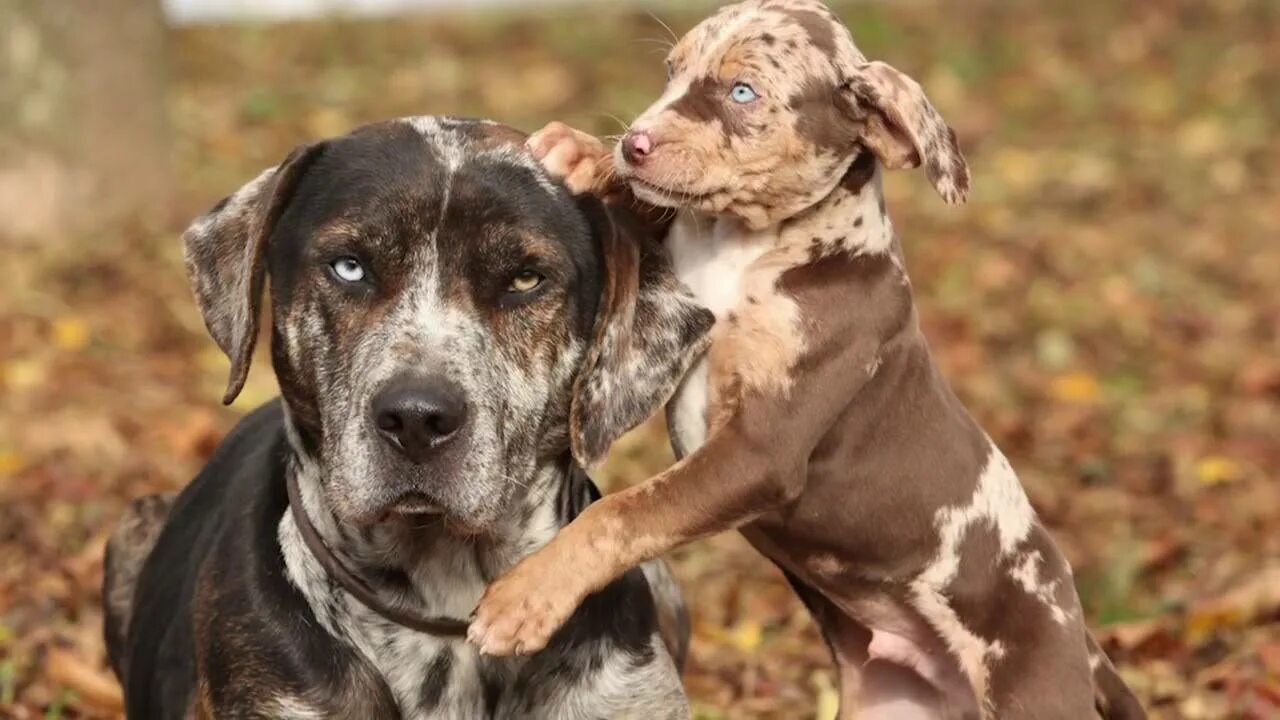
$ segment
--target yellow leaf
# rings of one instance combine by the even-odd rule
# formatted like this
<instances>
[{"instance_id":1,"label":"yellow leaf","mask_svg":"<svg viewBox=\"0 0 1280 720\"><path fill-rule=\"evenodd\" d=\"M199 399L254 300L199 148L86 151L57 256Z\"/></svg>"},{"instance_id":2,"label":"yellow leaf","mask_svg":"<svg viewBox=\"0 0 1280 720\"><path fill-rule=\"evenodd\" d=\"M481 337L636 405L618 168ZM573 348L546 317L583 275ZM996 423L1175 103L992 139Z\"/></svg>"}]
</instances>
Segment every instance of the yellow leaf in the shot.
<instances>
[{"instance_id":1,"label":"yellow leaf","mask_svg":"<svg viewBox=\"0 0 1280 720\"><path fill-rule=\"evenodd\" d=\"M828 673L824 671L816 671L811 678L817 693L815 720L837 720L840 702L839 694L835 688Z\"/></svg>"},{"instance_id":2,"label":"yellow leaf","mask_svg":"<svg viewBox=\"0 0 1280 720\"><path fill-rule=\"evenodd\" d=\"M62 350L75 352L83 349L89 343L89 327L79 318L71 316L57 319L53 324L53 337L55 346Z\"/></svg>"},{"instance_id":3,"label":"yellow leaf","mask_svg":"<svg viewBox=\"0 0 1280 720\"><path fill-rule=\"evenodd\" d=\"M12 389L30 389L40 385L44 382L46 375L46 370L44 365L34 360L13 360L4 364L0 371L0 377L6 386Z\"/></svg>"},{"instance_id":4,"label":"yellow leaf","mask_svg":"<svg viewBox=\"0 0 1280 720\"><path fill-rule=\"evenodd\" d=\"M0 451L0 476L15 474L21 470L25 464L21 456L15 452L9 451Z\"/></svg>"},{"instance_id":5,"label":"yellow leaf","mask_svg":"<svg viewBox=\"0 0 1280 720\"><path fill-rule=\"evenodd\" d=\"M1240 479L1241 474L1238 464L1231 459L1224 456L1206 456L1198 461L1195 466L1195 476L1203 485L1214 486L1234 482Z\"/></svg>"},{"instance_id":6,"label":"yellow leaf","mask_svg":"<svg viewBox=\"0 0 1280 720\"><path fill-rule=\"evenodd\" d=\"M1100 397L1100 389L1097 379L1089 373L1074 372L1060 375L1051 382L1051 393L1054 398L1063 402L1079 404L1091 404L1097 402Z\"/></svg>"},{"instance_id":7,"label":"yellow leaf","mask_svg":"<svg viewBox=\"0 0 1280 720\"><path fill-rule=\"evenodd\" d=\"M1207 640L1219 629L1239 626L1247 619L1242 608L1224 606L1195 612L1187 618L1184 629L1185 641L1192 646L1200 644Z\"/></svg>"},{"instance_id":8,"label":"yellow leaf","mask_svg":"<svg viewBox=\"0 0 1280 720\"><path fill-rule=\"evenodd\" d=\"M1225 147L1228 137L1226 130L1222 123L1212 118L1198 118L1186 122L1178 129L1176 142L1178 148L1184 156L1194 159L1203 158L1218 154Z\"/></svg>"},{"instance_id":9,"label":"yellow leaf","mask_svg":"<svg viewBox=\"0 0 1280 720\"><path fill-rule=\"evenodd\" d=\"M763 632L761 625L757 622L747 621L737 626L730 635L730 640L734 646L743 652L750 652L755 650L762 644Z\"/></svg>"}]
</instances>

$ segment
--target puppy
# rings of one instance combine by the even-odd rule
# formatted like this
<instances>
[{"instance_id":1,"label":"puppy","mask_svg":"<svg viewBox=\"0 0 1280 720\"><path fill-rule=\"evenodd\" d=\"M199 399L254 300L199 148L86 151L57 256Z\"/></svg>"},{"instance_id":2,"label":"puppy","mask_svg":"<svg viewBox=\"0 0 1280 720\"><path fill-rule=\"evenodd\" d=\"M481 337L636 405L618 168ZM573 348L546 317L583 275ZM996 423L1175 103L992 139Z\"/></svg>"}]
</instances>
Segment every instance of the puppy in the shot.
<instances>
[{"instance_id":1,"label":"puppy","mask_svg":"<svg viewBox=\"0 0 1280 720\"><path fill-rule=\"evenodd\" d=\"M952 132L914 80L882 62L868 62L834 14L814 0L753 0L725 8L687 34L670 53L666 93L635 121L610 162L597 141L557 125L533 140L535 153L578 185L613 176L645 203L680 210L666 239L677 273L718 317L710 350L686 378L667 411L680 461L667 472L597 504L487 590L471 628L471 637L494 654L536 650L586 594L634 564L694 539L735 527L786 572L818 621L841 673L842 718L1134 718L1143 713L1085 628L1069 566L1036 517L1011 467L943 381L919 328L910 285L881 191L881 170L922 166L937 192L950 204L964 201L970 173Z\"/></svg>"}]
</instances>

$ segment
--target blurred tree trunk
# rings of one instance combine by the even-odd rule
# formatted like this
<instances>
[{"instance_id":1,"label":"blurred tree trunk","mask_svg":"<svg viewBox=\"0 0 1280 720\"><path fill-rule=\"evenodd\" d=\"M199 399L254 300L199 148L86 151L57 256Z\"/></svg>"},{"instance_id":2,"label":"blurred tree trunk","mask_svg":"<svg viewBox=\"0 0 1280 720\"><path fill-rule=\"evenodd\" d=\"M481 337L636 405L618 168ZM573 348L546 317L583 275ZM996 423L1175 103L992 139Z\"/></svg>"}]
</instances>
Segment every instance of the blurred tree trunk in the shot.
<instances>
[{"instance_id":1,"label":"blurred tree trunk","mask_svg":"<svg viewBox=\"0 0 1280 720\"><path fill-rule=\"evenodd\" d=\"M165 37L161 0L0 0L0 243L51 241L78 235L124 220L146 207L162 208L171 194L170 152L164 99Z\"/></svg>"}]
</instances>

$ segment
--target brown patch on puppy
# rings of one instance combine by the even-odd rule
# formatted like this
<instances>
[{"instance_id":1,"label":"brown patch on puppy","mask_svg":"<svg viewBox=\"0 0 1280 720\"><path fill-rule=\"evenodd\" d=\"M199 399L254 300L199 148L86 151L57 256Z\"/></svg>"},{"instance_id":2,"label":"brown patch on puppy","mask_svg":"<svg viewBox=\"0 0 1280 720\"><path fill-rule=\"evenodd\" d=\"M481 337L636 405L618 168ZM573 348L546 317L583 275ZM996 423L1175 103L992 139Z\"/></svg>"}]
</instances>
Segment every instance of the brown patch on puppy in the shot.
<instances>
[{"instance_id":1,"label":"brown patch on puppy","mask_svg":"<svg viewBox=\"0 0 1280 720\"><path fill-rule=\"evenodd\" d=\"M853 195L857 195L861 193L867 184L873 181L876 171L876 164L875 157L867 153L861 153L843 177L840 184L845 191ZM860 226L863 219L861 215L855 220L855 227Z\"/></svg>"},{"instance_id":2,"label":"brown patch on puppy","mask_svg":"<svg viewBox=\"0 0 1280 720\"><path fill-rule=\"evenodd\" d=\"M835 25L832 19L808 10L788 10L783 12L790 17L795 23L805 30L812 46L829 57L835 58L837 51Z\"/></svg>"},{"instance_id":3,"label":"brown patch on puppy","mask_svg":"<svg viewBox=\"0 0 1280 720\"><path fill-rule=\"evenodd\" d=\"M742 122L740 116L735 116L723 102L721 97L727 90L715 79L710 77L701 77L692 82L686 92L669 107L672 112L691 121L701 123L719 123L727 142L732 136L742 135Z\"/></svg>"},{"instance_id":4,"label":"brown patch on puppy","mask_svg":"<svg viewBox=\"0 0 1280 720\"><path fill-rule=\"evenodd\" d=\"M796 116L796 132L820 151L846 155L857 142L858 134L856 126L851 124L839 105L840 100L835 83L806 77L797 93L791 96L788 107Z\"/></svg>"},{"instance_id":5,"label":"brown patch on puppy","mask_svg":"<svg viewBox=\"0 0 1280 720\"><path fill-rule=\"evenodd\" d=\"M713 332L711 348L708 352L711 392L709 427L714 430L727 415L735 410L742 394L772 393L787 395L793 378L791 371L804 346L799 308L791 297L778 291L778 281L782 273L807 260L796 246L785 246L761 256L747 269L742 281L742 292L758 301L735 316L736 322L718 325Z\"/></svg>"}]
</instances>

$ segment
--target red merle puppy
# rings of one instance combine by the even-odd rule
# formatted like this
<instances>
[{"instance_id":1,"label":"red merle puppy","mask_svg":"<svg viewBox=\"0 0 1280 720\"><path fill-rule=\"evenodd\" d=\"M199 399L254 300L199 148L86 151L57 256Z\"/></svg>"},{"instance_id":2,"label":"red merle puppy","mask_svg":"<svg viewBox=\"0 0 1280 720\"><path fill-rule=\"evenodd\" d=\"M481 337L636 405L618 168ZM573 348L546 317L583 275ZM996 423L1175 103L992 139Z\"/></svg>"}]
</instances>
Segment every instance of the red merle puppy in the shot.
<instances>
[{"instance_id":1,"label":"red merle puppy","mask_svg":"<svg viewBox=\"0 0 1280 720\"><path fill-rule=\"evenodd\" d=\"M184 236L188 269L207 328L232 361L227 400L235 398L249 370L266 283L270 277L272 359L283 397L243 419L192 484L175 497L144 497L125 516L109 544L104 592L109 650L132 717L553 718L683 717L689 714L676 669L688 634L677 592L661 564L627 574L587 601L544 652L528 658L487 658L463 640L467 618L488 583L545 543L595 498L595 488L569 455L570 444L601 448L663 404L704 343L713 317L693 302L635 220L593 199L575 199L522 150L522 134L487 122L418 118L374 125L299 149L197 220Z\"/></svg>"}]
</instances>

